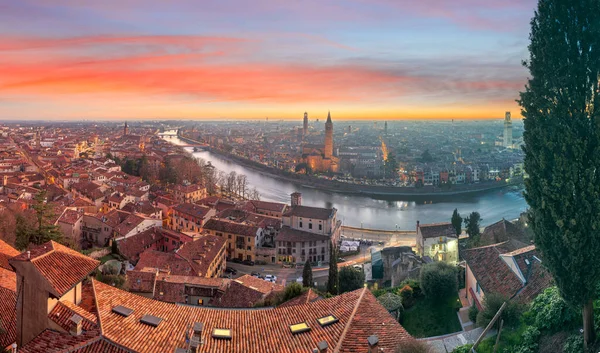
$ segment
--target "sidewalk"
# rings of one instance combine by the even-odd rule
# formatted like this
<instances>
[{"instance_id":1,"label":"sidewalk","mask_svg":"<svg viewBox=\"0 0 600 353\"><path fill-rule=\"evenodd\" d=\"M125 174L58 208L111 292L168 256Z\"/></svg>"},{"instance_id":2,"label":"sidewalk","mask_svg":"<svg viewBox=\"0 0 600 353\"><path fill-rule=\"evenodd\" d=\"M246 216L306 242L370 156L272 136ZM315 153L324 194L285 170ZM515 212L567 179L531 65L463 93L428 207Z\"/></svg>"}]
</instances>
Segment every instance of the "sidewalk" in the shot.
<instances>
[{"instance_id":1,"label":"sidewalk","mask_svg":"<svg viewBox=\"0 0 600 353\"><path fill-rule=\"evenodd\" d=\"M451 353L456 347L461 346L467 344L474 344L485 328L479 327L472 330L465 332L457 333L439 337L435 337L423 339L422 340L427 342L432 348L434 353ZM496 335L496 330L492 329L486 334L485 338L492 337Z\"/></svg>"}]
</instances>

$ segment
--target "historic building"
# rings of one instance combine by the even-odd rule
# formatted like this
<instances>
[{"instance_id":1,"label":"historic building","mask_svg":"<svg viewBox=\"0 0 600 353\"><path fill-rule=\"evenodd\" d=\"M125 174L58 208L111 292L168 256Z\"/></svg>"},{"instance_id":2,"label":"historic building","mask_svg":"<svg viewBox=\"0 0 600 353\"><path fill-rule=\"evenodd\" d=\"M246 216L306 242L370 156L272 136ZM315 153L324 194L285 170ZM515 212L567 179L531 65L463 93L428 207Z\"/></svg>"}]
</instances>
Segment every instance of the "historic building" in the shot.
<instances>
[{"instance_id":1,"label":"historic building","mask_svg":"<svg viewBox=\"0 0 600 353\"><path fill-rule=\"evenodd\" d=\"M330 114L329 112L325 126L325 136L324 145L320 146L310 145L304 145L302 157L304 162L308 165L313 172L333 172L335 173L339 171L339 158L333 155L333 126Z\"/></svg>"}]
</instances>

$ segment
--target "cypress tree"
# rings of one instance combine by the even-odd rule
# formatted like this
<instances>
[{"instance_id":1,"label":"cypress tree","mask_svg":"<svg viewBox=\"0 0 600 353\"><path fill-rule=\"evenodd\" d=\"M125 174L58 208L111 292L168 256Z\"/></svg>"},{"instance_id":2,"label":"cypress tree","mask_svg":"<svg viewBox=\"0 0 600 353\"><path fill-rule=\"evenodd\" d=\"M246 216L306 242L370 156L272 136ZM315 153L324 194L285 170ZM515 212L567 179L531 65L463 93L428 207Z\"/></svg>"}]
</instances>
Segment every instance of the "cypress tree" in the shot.
<instances>
[{"instance_id":1,"label":"cypress tree","mask_svg":"<svg viewBox=\"0 0 600 353\"><path fill-rule=\"evenodd\" d=\"M600 108L598 84L600 73L600 2L596 0L540 0L531 25L529 52L531 58L523 64L529 69L530 77L519 101L524 119L525 170L529 177L525 181L525 198L531 208L529 222L533 231L535 243L543 263L551 272L563 298L572 305L582 308L585 346L587 350L594 340L593 301L596 287L600 279L600 266L597 260L600 249Z\"/></svg>"},{"instance_id":2,"label":"cypress tree","mask_svg":"<svg viewBox=\"0 0 600 353\"><path fill-rule=\"evenodd\" d=\"M339 290L338 273L337 261L338 257L337 249L332 242L330 245L330 257L328 277L327 288L327 292L333 295L337 295Z\"/></svg>"},{"instance_id":3,"label":"cypress tree","mask_svg":"<svg viewBox=\"0 0 600 353\"><path fill-rule=\"evenodd\" d=\"M462 232L462 224L463 220L459 213L457 209L455 209L451 218L451 222L455 230L457 236L461 236L460 235Z\"/></svg>"},{"instance_id":4,"label":"cypress tree","mask_svg":"<svg viewBox=\"0 0 600 353\"><path fill-rule=\"evenodd\" d=\"M312 267L311 266L310 261L307 260L304 265L303 270L303 287L312 287L313 283Z\"/></svg>"}]
</instances>

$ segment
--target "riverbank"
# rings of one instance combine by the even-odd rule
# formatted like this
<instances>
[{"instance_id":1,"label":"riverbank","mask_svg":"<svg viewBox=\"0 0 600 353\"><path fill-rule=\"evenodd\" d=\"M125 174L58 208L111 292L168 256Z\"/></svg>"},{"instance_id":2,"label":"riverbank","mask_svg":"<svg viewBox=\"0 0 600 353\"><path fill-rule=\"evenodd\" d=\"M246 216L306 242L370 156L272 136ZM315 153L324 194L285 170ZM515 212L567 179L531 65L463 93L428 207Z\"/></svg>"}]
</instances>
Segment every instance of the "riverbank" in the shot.
<instances>
[{"instance_id":1,"label":"riverbank","mask_svg":"<svg viewBox=\"0 0 600 353\"><path fill-rule=\"evenodd\" d=\"M317 189L322 191L353 195L358 195L385 200L400 197L404 199L417 200L428 200L452 197L462 195L475 195L514 186L518 187L522 185L522 180L518 179L508 182L503 181L495 182L488 182L464 185L453 185L451 189L444 189L432 186L425 186L421 188L365 185L346 183L333 180L327 180L300 174L296 174L273 168L251 160L229 153L228 153L209 147L206 149L220 157L239 164L243 166L268 175L273 178L279 179L305 187Z\"/></svg>"}]
</instances>

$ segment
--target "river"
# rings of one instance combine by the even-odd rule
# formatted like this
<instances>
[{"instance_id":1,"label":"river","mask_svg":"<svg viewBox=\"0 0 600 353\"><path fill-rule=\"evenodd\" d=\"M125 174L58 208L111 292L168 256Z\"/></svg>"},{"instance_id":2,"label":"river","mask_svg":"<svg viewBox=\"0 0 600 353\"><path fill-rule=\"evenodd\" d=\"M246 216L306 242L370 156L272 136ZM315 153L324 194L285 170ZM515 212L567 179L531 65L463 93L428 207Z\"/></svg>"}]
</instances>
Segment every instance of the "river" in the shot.
<instances>
[{"instance_id":1,"label":"river","mask_svg":"<svg viewBox=\"0 0 600 353\"><path fill-rule=\"evenodd\" d=\"M261 195L261 200L290 203L290 194L296 191L302 192L302 205L322 207L335 207L338 211L338 216L342 221L343 225L375 229L396 230L414 230L417 219L422 223L446 222L450 220L453 210L457 208L463 217L473 211L480 212L482 219L482 225L487 225L504 218L511 220L517 218L527 207L520 188L513 187L500 190L494 190L477 195L463 195L455 196L443 201L380 200L361 196L333 193L310 188L297 184L281 180L238 164L208 151L193 152L193 148L185 147L197 158L201 158L208 162L218 169L227 173L234 171L239 174L245 174L251 187L256 187ZM165 139L177 145L187 144L175 136Z\"/></svg>"}]
</instances>

